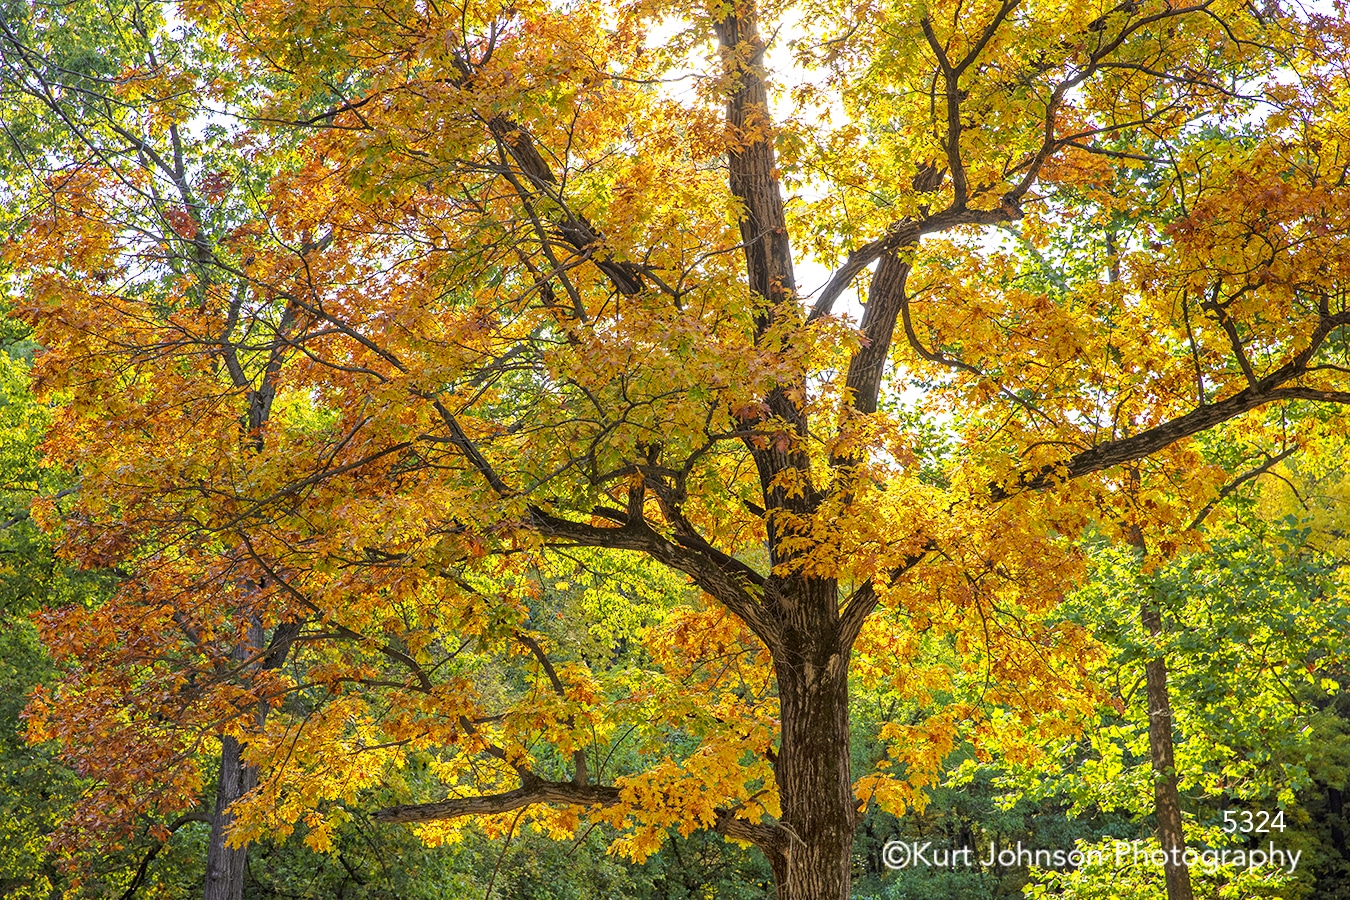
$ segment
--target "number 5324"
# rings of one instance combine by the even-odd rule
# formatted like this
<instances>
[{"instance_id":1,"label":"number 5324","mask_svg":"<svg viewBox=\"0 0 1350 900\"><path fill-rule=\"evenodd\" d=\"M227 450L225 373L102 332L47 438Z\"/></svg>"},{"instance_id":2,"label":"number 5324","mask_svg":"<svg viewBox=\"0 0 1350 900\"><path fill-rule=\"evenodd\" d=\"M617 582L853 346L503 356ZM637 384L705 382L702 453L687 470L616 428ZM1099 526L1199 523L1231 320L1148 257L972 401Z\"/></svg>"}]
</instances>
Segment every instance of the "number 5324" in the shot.
<instances>
[{"instance_id":1,"label":"number 5324","mask_svg":"<svg viewBox=\"0 0 1350 900\"><path fill-rule=\"evenodd\" d=\"M1274 830L1283 832L1285 828L1284 815L1282 810L1272 812L1263 810L1255 811L1230 811L1223 811L1223 830L1228 833L1267 833Z\"/></svg>"}]
</instances>

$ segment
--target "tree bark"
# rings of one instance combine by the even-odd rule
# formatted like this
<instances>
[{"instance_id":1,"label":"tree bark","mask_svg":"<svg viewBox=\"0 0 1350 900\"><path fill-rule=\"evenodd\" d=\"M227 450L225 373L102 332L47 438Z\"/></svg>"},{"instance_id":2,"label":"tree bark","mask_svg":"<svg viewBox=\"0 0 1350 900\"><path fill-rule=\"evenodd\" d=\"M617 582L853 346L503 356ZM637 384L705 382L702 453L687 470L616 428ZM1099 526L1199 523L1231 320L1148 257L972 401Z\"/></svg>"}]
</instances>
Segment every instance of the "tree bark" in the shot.
<instances>
[{"instance_id":1,"label":"tree bark","mask_svg":"<svg viewBox=\"0 0 1350 900\"><path fill-rule=\"evenodd\" d=\"M204 900L241 900L243 892L247 847L231 848L226 845L228 829L234 819L228 807L257 785L257 768L244 764L242 758L242 745L234 737L224 736L221 740L222 748L220 774L208 845Z\"/></svg>"},{"instance_id":2,"label":"tree bark","mask_svg":"<svg viewBox=\"0 0 1350 900\"><path fill-rule=\"evenodd\" d=\"M794 575L769 578L764 586L764 604L753 616L773 655L780 705L780 748L774 765L787 844L762 845L773 867L779 900L849 900L856 809L850 767L847 669L850 646L839 614L837 582ZM730 89L727 98L729 188L744 205L739 224L749 286L765 303L756 316L757 344L777 325L800 321L792 254L779 181L763 67L764 41L759 32L755 0L735 0L714 24ZM816 513L821 499L811 477L805 414L791 396L805 394L805 372L789 374L765 399L771 419L786 424L787 446L748 444L760 476L767 511L785 510L803 518ZM784 552L777 518L765 515L771 566L791 568L793 552ZM795 471L800 490L790 492L779 480L789 470ZM878 340L868 333L883 359L874 366L879 374L890 333ZM726 598L730 609L740 600L733 591Z\"/></svg>"},{"instance_id":3,"label":"tree bark","mask_svg":"<svg viewBox=\"0 0 1350 900\"><path fill-rule=\"evenodd\" d=\"M1164 867L1168 900L1194 900L1189 870L1184 858L1186 846L1175 766L1173 728L1165 658L1160 655L1146 662L1146 685L1149 719L1148 723L1151 765L1153 774L1156 819L1160 844L1167 855ZM1151 599L1142 604L1141 620L1148 633L1157 638L1163 633L1161 613Z\"/></svg>"},{"instance_id":4,"label":"tree bark","mask_svg":"<svg viewBox=\"0 0 1350 900\"><path fill-rule=\"evenodd\" d=\"M835 639L836 628L831 627L788 635L782 655L775 662L780 701L781 743L775 769L782 810L781 823L789 836L786 859L775 865L779 900L848 900L850 895L851 859L857 811L852 789L849 742L848 653Z\"/></svg>"},{"instance_id":5,"label":"tree bark","mask_svg":"<svg viewBox=\"0 0 1350 900\"><path fill-rule=\"evenodd\" d=\"M246 872L247 847L230 848L226 843L233 816L229 808L258 784L257 767L246 765L243 760L243 744L232 736L222 735L221 740L221 762L214 810L210 819L211 829L208 841L204 894L204 900L241 900ZM301 627L299 622L286 622L276 626L267 650L255 664L259 669L275 669L283 664ZM248 630L248 640L234 650L234 659L246 659L264 648L264 628L255 617ZM256 724L261 729L269 709L264 701L256 710Z\"/></svg>"}]
</instances>

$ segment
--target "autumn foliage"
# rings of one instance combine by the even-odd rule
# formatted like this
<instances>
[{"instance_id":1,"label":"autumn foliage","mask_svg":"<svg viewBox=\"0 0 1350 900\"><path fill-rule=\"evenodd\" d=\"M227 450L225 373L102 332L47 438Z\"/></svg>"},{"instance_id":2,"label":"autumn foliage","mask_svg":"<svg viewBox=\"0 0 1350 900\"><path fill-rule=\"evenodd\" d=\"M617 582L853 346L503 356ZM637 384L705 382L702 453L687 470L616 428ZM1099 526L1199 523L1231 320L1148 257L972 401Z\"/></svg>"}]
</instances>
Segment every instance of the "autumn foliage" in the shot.
<instances>
[{"instance_id":1,"label":"autumn foliage","mask_svg":"<svg viewBox=\"0 0 1350 900\"><path fill-rule=\"evenodd\" d=\"M36 507L69 559L122 577L112 601L44 612L40 627L67 675L30 703L30 737L60 741L72 765L98 782L61 839L65 850L159 828L215 791L229 808L216 829L234 845L291 832L321 850L346 816L417 823L428 842L451 841L468 816L497 831L527 826L571 836L583 821L612 825L620 851L642 859L672 830L712 829L765 849L786 898L846 897L853 826L869 803L898 813L920 806L956 747L1026 761L1094 709L1096 645L1054 612L1083 570L1083 531L1168 553L1202 546L1195 518L1266 452L1331 431L1349 385L1350 145L1343 19L1248 2L751 4L199 0L181 8L188 23L149 28L77 110L49 84L76 77L43 62L44 21L4 51L22 106L38 118L68 113L27 184L22 231L5 247L20 311L43 345L33 376L54 408L46 458L78 477L79 492ZM885 699L898 714L878 727L886 751L860 770L848 753L850 690ZM222 755L241 772L233 797L217 786Z\"/></svg>"}]
</instances>

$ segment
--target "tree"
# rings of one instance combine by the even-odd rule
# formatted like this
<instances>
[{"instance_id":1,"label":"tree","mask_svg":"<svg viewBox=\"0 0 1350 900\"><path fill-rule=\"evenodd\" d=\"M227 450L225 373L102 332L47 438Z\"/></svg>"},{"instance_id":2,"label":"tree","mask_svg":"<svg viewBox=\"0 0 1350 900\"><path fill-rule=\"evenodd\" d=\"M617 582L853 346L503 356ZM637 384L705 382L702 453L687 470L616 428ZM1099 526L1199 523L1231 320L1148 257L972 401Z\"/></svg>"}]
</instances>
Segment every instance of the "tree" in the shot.
<instances>
[{"instance_id":1,"label":"tree","mask_svg":"<svg viewBox=\"0 0 1350 900\"><path fill-rule=\"evenodd\" d=\"M1188 815L1188 830L1206 847L1275 845L1301 854L1295 871L1251 873L1224 867L1191 871L1199 895L1219 890L1286 897L1322 896L1326 887L1313 884L1318 859L1333 850L1305 815L1309 790L1321 773L1343 765L1344 721L1329 700L1339 695L1346 608L1339 598L1342 563L1316 551L1307 541L1309 530L1292 518L1286 521L1241 523L1211 534L1212 548L1145 569L1143 556L1132 549L1101 547L1094 555L1094 578L1063 608L1066 614L1092 628L1111 651L1105 664L1113 679L1112 702L1083 741L1066 742L1017 779L1031 797L1063 797L1077 814L1119 809L1141 817L1156 814L1152 711L1145 670L1157 657L1167 660L1174 734L1172 782ZM1052 896L1076 896L1108 885L1116 897L1157 896L1156 873L1085 868L1073 873L1044 873ZM1142 594L1156 604L1168 627L1158 635L1130 614ZM1224 828L1224 812L1239 818L1237 826ZM1247 811L1257 818L1253 825L1241 821Z\"/></svg>"},{"instance_id":2,"label":"tree","mask_svg":"<svg viewBox=\"0 0 1350 900\"><path fill-rule=\"evenodd\" d=\"M42 471L35 450L44 422L43 412L28 392L26 369L31 348L22 338L22 329L8 319L0 339L0 510L0 672L0 723L0 861L0 888L7 896L39 898L49 896L60 875L43 858L44 839L76 796L79 784L46 753L30 749L24 742L19 717L26 694L34 683L52 674L44 661L34 630L24 616L49 595L62 600L81 593L52 558L50 547L25 514L32 497L44 488L50 493L50 474Z\"/></svg>"},{"instance_id":3,"label":"tree","mask_svg":"<svg viewBox=\"0 0 1350 900\"><path fill-rule=\"evenodd\" d=\"M115 178L126 176L127 204L116 209L121 225L155 247L153 254L170 278L190 272L202 291L229 275L207 270L205 254L222 233L238 225L237 210L224 202L219 187L205 186L205 202L196 200L186 173L210 168L220 180L236 159L229 153L229 140L221 128L206 123L198 136L188 133L189 119L200 112L204 95L188 86L207 78L220 54L203 42L178 41L156 4L111 0L107 3L18 6L0 22L0 59L3 63L4 119L12 156L3 167L6 183L26 176L39 191L59 191L66 178L79 178L83 167L93 165ZM244 850L226 847L225 834L230 821L228 806L245 792L256 776L238 760L238 745L230 734L221 737L216 809L210 814L195 813L153 823L153 855L173 831L196 820L212 824L206 870L207 898L239 898L244 882ZM132 289L139 297L170 286L167 280L148 276ZM191 779L179 785L173 807L188 808L196 788ZM256 154L242 187L267 177ZM285 650L268 657L265 665L275 665ZM9 209L6 218L22 217L23 209ZM129 746L135 746L134 734L124 734ZM89 767L74 757L76 770ZM239 645L230 654L248 655Z\"/></svg>"},{"instance_id":4,"label":"tree","mask_svg":"<svg viewBox=\"0 0 1350 900\"><path fill-rule=\"evenodd\" d=\"M57 736L106 780L81 823L105 828L190 806L203 785L197 750L218 741L237 778L222 778L216 831L236 844L297 828L319 850L368 787L411 765L429 765L450 795L376 811L379 821L424 823L428 841L448 840L461 817L571 834L581 813L626 831L621 847L641 858L671 829L712 829L764 851L784 900L848 896L854 828L865 805L916 806L960 738L1011 746L1028 727L1068 734L1083 711L1090 640L1051 614L1082 565L1072 539L1089 522L1171 552L1230 476L1201 458L1192 438L1226 421L1273 445L1262 407L1345 403L1347 179L1343 20L1222 0L1078 5L1002 2L877 5L438 4L202 0L172 62L125 60L99 116L136 101L140 125L39 159L22 238L8 245L23 308L45 348L34 371L45 396L62 399L47 450L80 477L75 512L59 520L69 555L127 576L112 603L47 616L43 637L71 670L63 686L33 701L33 734ZM1076 220L1177 203L1185 214L1113 237L1113 279L1082 271L1052 290L1035 284L1034 254L1007 251L990 235L1012 227L1033 250ZM882 724L889 751L875 772L851 770L850 674L917 695L984 681L984 706L951 702L923 721ZM779 22L800 22L789 114L775 120L767 53ZM178 151L198 131L232 148L234 164ZM807 257L835 268L812 295L793 273ZM860 280L861 318L835 310ZM590 597L568 599L584 575Z\"/></svg>"}]
</instances>

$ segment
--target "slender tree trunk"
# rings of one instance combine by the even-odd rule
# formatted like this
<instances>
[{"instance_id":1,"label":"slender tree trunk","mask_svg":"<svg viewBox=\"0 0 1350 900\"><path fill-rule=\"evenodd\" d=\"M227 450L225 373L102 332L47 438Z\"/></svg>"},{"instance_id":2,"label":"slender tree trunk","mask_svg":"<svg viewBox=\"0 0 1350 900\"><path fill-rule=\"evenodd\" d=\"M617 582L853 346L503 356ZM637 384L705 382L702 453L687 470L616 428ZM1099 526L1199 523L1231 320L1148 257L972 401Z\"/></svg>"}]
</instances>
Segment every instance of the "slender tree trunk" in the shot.
<instances>
[{"instance_id":1,"label":"slender tree trunk","mask_svg":"<svg viewBox=\"0 0 1350 900\"><path fill-rule=\"evenodd\" d=\"M1194 900L1189 870L1184 858L1186 846L1182 820L1174 757L1174 742L1166 660L1160 656L1146 662L1146 678L1149 725L1150 756L1153 775L1156 817L1160 843L1167 856L1164 867L1168 900ZM1146 601L1141 608L1141 620L1148 632L1155 637L1162 634L1162 616L1152 601Z\"/></svg>"},{"instance_id":2,"label":"slender tree trunk","mask_svg":"<svg viewBox=\"0 0 1350 900\"><path fill-rule=\"evenodd\" d=\"M241 900L244 885L247 847L231 848L226 845L227 832L233 818L229 811L230 804L242 797L257 784L257 769L242 763L242 745L233 737L226 736L221 739L222 748L220 774L208 845L204 900Z\"/></svg>"},{"instance_id":3,"label":"slender tree trunk","mask_svg":"<svg viewBox=\"0 0 1350 900\"><path fill-rule=\"evenodd\" d=\"M229 828L233 821L230 806L254 788L258 781L258 769L243 762L243 746L234 736L221 736L221 763L207 852L204 900L241 900L246 873L247 847L231 848L226 843ZM283 664L301 626L298 622L280 623L274 630L267 652L255 665L261 669L274 669ZM245 660L264 647L264 632L261 622L254 618L248 630L248 640L234 651L234 659ZM260 729L266 719L268 708L265 702L256 709L256 724Z\"/></svg>"},{"instance_id":4,"label":"slender tree trunk","mask_svg":"<svg viewBox=\"0 0 1350 900\"><path fill-rule=\"evenodd\" d=\"M1166 855L1164 870L1168 900L1194 900L1189 870L1185 860L1186 846L1175 766L1172 715L1168 685L1166 659L1160 652L1158 656L1148 659L1145 666L1150 756L1155 798L1155 814L1160 845ZM1158 639L1163 634L1163 620L1156 596L1145 596L1140 608L1141 623L1148 634ZM1147 546L1139 526L1130 526L1130 542L1140 553L1140 563L1147 557ZM1137 469L1131 469L1132 488L1137 491L1139 482Z\"/></svg>"},{"instance_id":5,"label":"slender tree trunk","mask_svg":"<svg viewBox=\"0 0 1350 900\"><path fill-rule=\"evenodd\" d=\"M243 763L243 746L234 736L222 735L221 740L221 762L207 851L207 862L204 889L204 900L241 900L246 870L247 847L230 848L226 843L233 816L230 811L230 805L245 795L257 783L257 771ZM251 657L263 645L263 630L256 618L247 629L247 639L233 649L232 658L241 662ZM257 715L260 724L265 714L265 709L259 709Z\"/></svg>"},{"instance_id":6,"label":"slender tree trunk","mask_svg":"<svg viewBox=\"0 0 1350 900\"><path fill-rule=\"evenodd\" d=\"M851 861L856 815L850 766L847 656L833 640L820 633L797 635L785 642L789 649L775 664L781 707L781 746L775 768L782 809L781 823L790 833L786 859L775 865L779 900L848 900L850 893Z\"/></svg>"}]
</instances>

